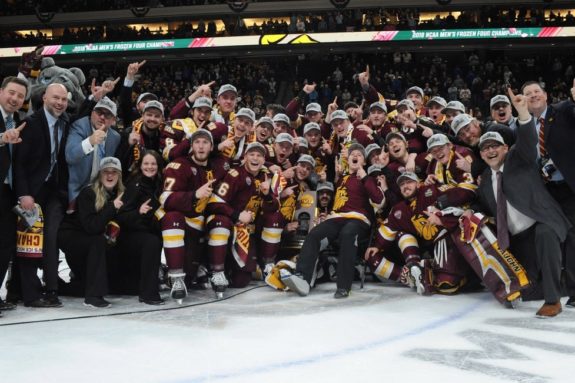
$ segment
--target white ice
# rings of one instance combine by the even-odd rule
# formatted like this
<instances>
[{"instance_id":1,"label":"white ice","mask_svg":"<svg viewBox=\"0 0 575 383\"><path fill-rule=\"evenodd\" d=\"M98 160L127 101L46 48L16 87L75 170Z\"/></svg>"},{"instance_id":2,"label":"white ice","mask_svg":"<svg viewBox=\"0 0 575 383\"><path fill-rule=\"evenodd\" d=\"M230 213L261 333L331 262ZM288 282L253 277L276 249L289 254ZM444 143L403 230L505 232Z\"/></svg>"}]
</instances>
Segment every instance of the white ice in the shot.
<instances>
[{"instance_id":1,"label":"white ice","mask_svg":"<svg viewBox=\"0 0 575 383\"><path fill-rule=\"evenodd\" d=\"M304 298L288 292L277 292L266 286L256 288L223 301L183 308L169 301L161 311L112 316L47 321L43 320L151 309L131 297L112 297L113 308L96 310L83 307L80 299L64 298L64 309L35 309L19 307L0 318L0 382L142 382L176 383L201 382L378 382L461 382L467 383L514 382L572 382L575 375L575 309L566 309L556 318L545 320L535 318L534 313L542 302L524 302L515 310L504 309L487 292L449 296L420 297L407 288L389 284L368 283L362 290L356 284L349 299L334 300L334 284L321 285ZM212 292L192 292L184 304L205 301ZM238 290L228 289L231 295Z\"/></svg>"}]
</instances>

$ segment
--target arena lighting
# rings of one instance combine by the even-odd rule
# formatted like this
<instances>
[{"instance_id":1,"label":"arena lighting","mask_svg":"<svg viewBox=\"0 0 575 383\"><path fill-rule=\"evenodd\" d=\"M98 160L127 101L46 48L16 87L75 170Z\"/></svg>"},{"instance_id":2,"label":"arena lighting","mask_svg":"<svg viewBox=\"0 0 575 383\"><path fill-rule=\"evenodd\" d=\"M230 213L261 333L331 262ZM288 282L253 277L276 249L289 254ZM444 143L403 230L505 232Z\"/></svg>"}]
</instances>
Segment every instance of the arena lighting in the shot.
<instances>
[{"instance_id":1,"label":"arena lighting","mask_svg":"<svg viewBox=\"0 0 575 383\"><path fill-rule=\"evenodd\" d=\"M451 2L451 0L436 0L439 5L449 5Z\"/></svg>"},{"instance_id":2,"label":"arena lighting","mask_svg":"<svg viewBox=\"0 0 575 383\"><path fill-rule=\"evenodd\" d=\"M151 5L151 0L131 0L130 2L131 12L137 17L143 17L149 12Z\"/></svg>"},{"instance_id":3,"label":"arena lighting","mask_svg":"<svg viewBox=\"0 0 575 383\"><path fill-rule=\"evenodd\" d=\"M44 23L47 23L54 17L58 10L58 6L57 1L53 0L46 0L38 2L35 8L35 12L38 20Z\"/></svg>"},{"instance_id":4,"label":"arena lighting","mask_svg":"<svg viewBox=\"0 0 575 383\"><path fill-rule=\"evenodd\" d=\"M243 11L247 8L248 4L248 0L227 0L228 5L231 10L238 13Z\"/></svg>"},{"instance_id":5,"label":"arena lighting","mask_svg":"<svg viewBox=\"0 0 575 383\"><path fill-rule=\"evenodd\" d=\"M345 8L348 4L350 0L330 0L333 6L339 9Z\"/></svg>"}]
</instances>

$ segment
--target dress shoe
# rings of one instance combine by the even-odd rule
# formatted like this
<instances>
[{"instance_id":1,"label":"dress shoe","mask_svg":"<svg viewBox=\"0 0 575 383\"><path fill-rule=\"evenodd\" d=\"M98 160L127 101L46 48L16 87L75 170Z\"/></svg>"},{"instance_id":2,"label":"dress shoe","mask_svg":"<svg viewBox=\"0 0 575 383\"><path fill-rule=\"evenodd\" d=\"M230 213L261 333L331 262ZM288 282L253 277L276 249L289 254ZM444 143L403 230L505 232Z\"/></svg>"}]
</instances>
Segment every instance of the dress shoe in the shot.
<instances>
[{"instance_id":1,"label":"dress shoe","mask_svg":"<svg viewBox=\"0 0 575 383\"><path fill-rule=\"evenodd\" d=\"M86 297L84 302L84 306L96 308L106 308L111 307L111 303L107 301L102 297Z\"/></svg>"},{"instance_id":2,"label":"dress shoe","mask_svg":"<svg viewBox=\"0 0 575 383\"><path fill-rule=\"evenodd\" d=\"M165 301L161 298L160 297L149 299L141 298L140 296L139 301L139 302L144 303L148 305L164 305L165 303Z\"/></svg>"},{"instance_id":3,"label":"dress shoe","mask_svg":"<svg viewBox=\"0 0 575 383\"><path fill-rule=\"evenodd\" d=\"M568 300L565 305L566 307L575 308L575 296L570 296Z\"/></svg>"},{"instance_id":4,"label":"dress shoe","mask_svg":"<svg viewBox=\"0 0 575 383\"><path fill-rule=\"evenodd\" d=\"M339 299L345 298L349 297L350 292L346 289L340 288L338 289L337 289L334 295L334 298Z\"/></svg>"},{"instance_id":5,"label":"dress shoe","mask_svg":"<svg viewBox=\"0 0 575 383\"><path fill-rule=\"evenodd\" d=\"M554 317L563 311L562 310L561 302L559 301L555 303L544 303L542 307L537 311L536 316L536 317L544 319L545 318L549 318Z\"/></svg>"},{"instance_id":6,"label":"dress shoe","mask_svg":"<svg viewBox=\"0 0 575 383\"><path fill-rule=\"evenodd\" d=\"M62 306L62 302L59 299L56 291L49 291L44 294L44 299L52 304L57 305L54 307L60 307Z\"/></svg>"},{"instance_id":7,"label":"dress shoe","mask_svg":"<svg viewBox=\"0 0 575 383\"><path fill-rule=\"evenodd\" d=\"M10 302L4 301L1 298L0 300L0 310L12 310L16 308L16 304Z\"/></svg>"},{"instance_id":8,"label":"dress shoe","mask_svg":"<svg viewBox=\"0 0 575 383\"><path fill-rule=\"evenodd\" d=\"M24 304L25 307L42 308L50 308L61 307L62 305L61 303L59 304L54 303L49 301L44 298L40 298L40 299L35 300Z\"/></svg>"}]
</instances>

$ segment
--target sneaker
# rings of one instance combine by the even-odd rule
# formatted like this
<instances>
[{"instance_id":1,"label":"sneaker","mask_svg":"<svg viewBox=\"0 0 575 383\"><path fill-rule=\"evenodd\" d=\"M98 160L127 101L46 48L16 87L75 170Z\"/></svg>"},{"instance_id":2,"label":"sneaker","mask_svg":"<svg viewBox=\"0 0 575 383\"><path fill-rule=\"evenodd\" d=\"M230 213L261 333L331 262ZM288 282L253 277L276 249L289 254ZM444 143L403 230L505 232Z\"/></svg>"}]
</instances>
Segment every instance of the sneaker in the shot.
<instances>
[{"instance_id":1,"label":"sneaker","mask_svg":"<svg viewBox=\"0 0 575 383\"><path fill-rule=\"evenodd\" d=\"M349 297L350 293L350 291L346 289L340 288L338 288L335 293L333 298L340 299Z\"/></svg>"},{"instance_id":2,"label":"sneaker","mask_svg":"<svg viewBox=\"0 0 575 383\"><path fill-rule=\"evenodd\" d=\"M55 307L60 307L62 306L62 302L59 300L58 295L56 291L47 291L44 295L44 299L47 301Z\"/></svg>"},{"instance_id":3,"label":"sneaker","mask_svg":"<svg viewBox=\"0 0 575 383\"><path fill-rule=\"evenodd\" d=\"M17 306L16 304L2 300L1 298L0 300L0 310L12 310L16 308Z\"/></svg>"},{"instance_id":4,"label":"sneaker","mask_svg":"<svg viewBox=\"0 0 575 383\"><path fill-rule=\"evenodd\" d=\"M282 275L282 282L291 290L295 292L301 296L307 296L310 290L310 286L308 282L304 280L301 274L291 274L287 275Z\"/></svg>"},{"instance_id":5,"label":"sneaker","mask_svg":"<svg viewBox=\"0 0 575 383\"><path fill-rule=\"evenodd\" d=\"M84 306L95 308L107 308L111 307L111 303L107 301L102 297L86 297L84 302Z\"/></svg>"},{"instance_id":6,"label":"sneaker","mask_svg":"<svg viewBox=\"0 0 575 383\"><path fill-rule=\"evenodd\" d=\"M575 308L575 296L570 296L568 300L565 305L566 307Z\"/></svg>"}]
</instances>

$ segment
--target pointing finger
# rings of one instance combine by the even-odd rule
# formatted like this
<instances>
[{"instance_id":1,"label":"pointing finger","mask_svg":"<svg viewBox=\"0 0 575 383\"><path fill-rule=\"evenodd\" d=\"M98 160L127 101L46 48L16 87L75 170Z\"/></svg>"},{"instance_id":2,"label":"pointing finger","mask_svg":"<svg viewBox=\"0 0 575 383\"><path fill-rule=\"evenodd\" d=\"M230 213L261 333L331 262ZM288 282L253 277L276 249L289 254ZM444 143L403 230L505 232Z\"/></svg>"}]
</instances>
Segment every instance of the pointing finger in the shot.
<instances>
[{"instance_id":1,"label":"pointing finger","mask_svg":"<svg viewBox=\"0 0 575 383\"><path fill-rule=\"evenodd\" d=\"M121 77L117 77L112 83L114 86L119 82L120 78Z\"/></svg>"},{"instance_id":2,"label":"pointing finger","mask_svg":"<svg viewBox=\"0 0 575 383\"><path fill-rule=\"evenodd\" d=\"M366 65L366 71L365 71L368 76L369 74L369 70L370 72L369 67L369 65Z\"/></svg>"},{"instance_id":3,"label":"pointing finger","mask_svg":"<svg viewBox=\"0 0 575 383\"><path fill-rule=\"evenodd\" d=\"M26 125L26 122L24 122L15 129L19 132L21 132Z\"/></svg>"},{"instance_id":4,"label":"pointing finger","mask_svg":"<svg viewBox=\"0 0 575 383\"><path fill-rule=\"evenodd\" d=\"M337 101L338 97L336 96L333 101L334 102L332 103L337 105Z\"/></svg>"},{"instance_id":5,"label":"pointing finger","mask_svg":"<svg viewBox=\"0 0 575 383\"><path fill-rule=\"evenodd\" d=\"M141 62L137 64L138 68L144 65L147 61L148 60L145 60L141 61Z\"/></svg>"},{"instance_id":6,"label":"pointing finger","mask_svg":"<svg viewBox=\"0 0 575 383\"><path fill-rule=\"evenodd\" d=\"M511 87L508 87L507 89L510 97L512 101L513 99L514 101L515 95Z\"/></svg>"}]
</instances>

